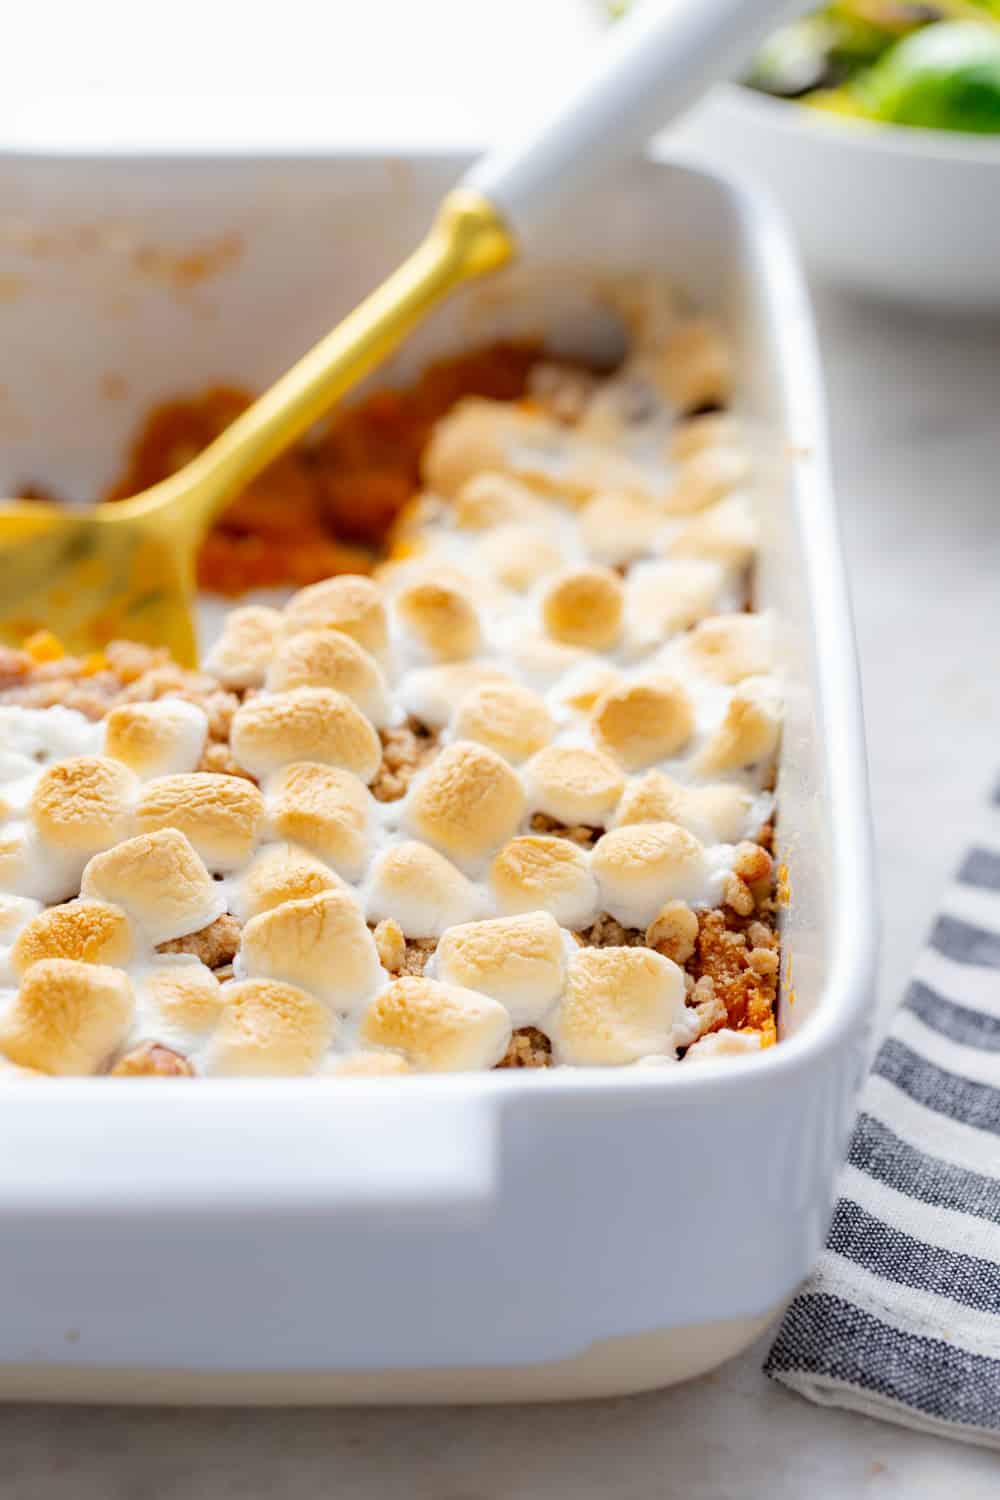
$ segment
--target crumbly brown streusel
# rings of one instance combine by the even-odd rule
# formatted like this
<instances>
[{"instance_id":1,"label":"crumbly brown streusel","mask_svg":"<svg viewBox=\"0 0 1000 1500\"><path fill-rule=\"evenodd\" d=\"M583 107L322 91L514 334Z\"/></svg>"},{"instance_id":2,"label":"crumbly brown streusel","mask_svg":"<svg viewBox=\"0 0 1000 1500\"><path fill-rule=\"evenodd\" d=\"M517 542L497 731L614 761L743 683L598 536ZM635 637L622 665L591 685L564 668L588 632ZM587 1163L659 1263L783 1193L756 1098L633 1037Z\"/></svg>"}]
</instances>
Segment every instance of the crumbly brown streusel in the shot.
<instances>
[{"instance_id":1,"label":"crumbly brown streusel","mask_svg":"<svg viewBox=\"0 0 1000 1500\"><path fill-rule=\"evenodd\" d=\"M238 950L242 927L236 917L229 913L225 913L197 932L159 944L156 951L160 953L176 953L193 954L211 969L216 970L231 964Z\"/></svg>"},{"instance_id":2,"label":"crumbly brown streusel","mask_svg":"<svg viewBox=\"0 0 1000 1500\"><path fill-rule=\"evenodd\" d=\"M111 1070L111 1077L194 1077L194 1070L187 1058L171 1049L157 1043L143 1043L119 1059Z\"/></svg>"},{"instance_id":3,"label":"crumbly brown streusel","mask_svg":"<svg viewBox=\"0 0 1000 1500\"><path fill-rule=\"evenodd\" d=\"M581 946L600 947L645 946L645 935L641 929L627 928L607 913L602 913L591 927L574 933L574 937Z\"/></svg>"},{"instance_id":4,"label":"crumbly brown streusel","mask_svg":"<svg viewBox=\"0 0 1000 1500\"><path fill-rule=\"evenodd\" d=\"M522 1068L545 1068L552 1065L552 1046L548 1037L536 1027L529 1026L516 1029L513 1033L505 1055L496 1066L497 1069Z\"/></svg>"},{"instance_id":5,"label":"crumbly brown streusel","mask_svg":"<svg viewBox=\"0 0 1000 1500\"><path fill-rule=\"evenodd\" d=\"M397 801L404 796L414 776L438 750L438 735L411 716L403 726L380 732L383 749L382 762L370 789L375 798L381 802Z\"/></svg>"},{"instance_id":6,"label":"crumbly brown streusel","mask_svg":"<svg viewBox=\"0 0 1000 1500\"><path fill-rule=\"evenodd\" d=\"M584 825L565 825L543 813L538 812L532 816L530 826L531 832L556 837L563 837L585 849L591 849L604 832L603 828Z\"/></svg>"}]
</instances>

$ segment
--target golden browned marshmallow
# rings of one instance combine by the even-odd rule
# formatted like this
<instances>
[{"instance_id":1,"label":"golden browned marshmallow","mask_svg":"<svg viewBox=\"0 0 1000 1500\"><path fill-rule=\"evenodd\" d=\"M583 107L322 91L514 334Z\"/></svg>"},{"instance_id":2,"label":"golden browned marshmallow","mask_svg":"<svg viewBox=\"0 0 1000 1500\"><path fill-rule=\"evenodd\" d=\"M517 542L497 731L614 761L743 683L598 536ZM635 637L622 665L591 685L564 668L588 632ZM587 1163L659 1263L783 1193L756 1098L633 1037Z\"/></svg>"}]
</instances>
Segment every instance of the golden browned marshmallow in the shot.
<instances>
[{"instance_id":1,"label":"golden browned marshmallow","mask_svg":"<svg viewBox=\"0 0 1000 1500\"><path fill-rule=\"evenodd\" d=\"M548 431L551 424L508 403L470 396L461 400L435 425L421 460L422 475L427 486L438 495L450 498L458 495L468 480L481 473L502 474L510 468L509 450L513 442L530 440Z\"/></svg>"},{"instance_id":2,"label":"golden browned marshmallow","mask_svg":"<svg viewBox=\"0 0 1000 1500\"><path fill-rule=\"evenodd\" d=\"M747 677L760 675L768 671L771 664L769 620L764 616L741 613L731 613L704 618L679 642L682 657L695 670L723 684L732 685Z\"/></svg>"},{"instance_id":3,"label":"golden browned marshmallow","mask_svg":"<svg viewBox=\"0 0 1000 1500\"><path fill-rule=\"evenodd\" d=\"M615 826L654 822L674 822L687 829L704 842L734 843L744 834L753 802L751 793L734 784L714 784L706 786L683 785L657 770L652 770L628 784L615 816Z\"/></svg>"},{"instance_id":4,"label":"golden browned marshmallow","mask_svg":"<svg viewBox=\"0 0 1000 1500\"><path fill-rule=\"evenodd\" d=\"M370 920L376 922L393 919L408 938L436 938L450 925L469 921L479 915L482 903L474 885L452 864L433 848L419 842L405 842L389 848L373 866L367 913Z\"/></svg>"},{"instance_id":5,"label":"golden browned marshmallow","mask_svg":"<svg viewBox=\"0 0 1000 1500\"><path fill-rule=\"evenodd\" d=\"M644 947L580 948L570 963L564 998L548 1026L556 1062L585 1066L625 1065L649 1054L673 1055L675 1024L683 1018L685 990L683 972L674 962Z\"/></svg>"},{"instance_id":6,"label":"golden browned marshmallow","mask_svg":"<svg viewBox=\"0 0 1000 1500\"><path fill-rule=\"evenodd\" d=\"M377 727L385 726L389 712L388 690L382 671L375 658L351 637L338 630L320 629L305 629L281 641L277 648L266 678L266 686L272 693L300 687L332 688L351 698L362 712Z\"/></svg>"},{"instance_id":7,"label":"golden browned marshmallow","mask_svg":"<svg viewBox=\"0 0 1000 1500\"><path fill-rule=\"evenodd\" d=\"M739 424L729 413L713 412L689 418L677 424L672 432L668 448L668 456L675 462L681 462L708 448L726 447L730 448L738 446L740 437Z\"/></svg>"},{"instance_id":8,"label":"golden browned marshmallow","mask_svg":"<svg viewBox=\"0 0 1000 1500\"><path fill-rule=\"evenodd\" d=\"M542 835L526 835L514 839L497 855L490 869L490 884L498 909L509 915L541 910L551 913L557 922L568 928L584 927L593 921L597 913L597 885L584 850L567 839Z\"/></svg>"},{"instance_id":9,"label":"golden browned marshmallow","mask_svg":"<svg viewBox=\"0 0 1000 1500\"><path fill-rule=\"evenodd\" d=\"M140 997L150 1008L160 1029L170 1033L203 1034L215 1027L223 1007L223 991L218 979L206 965L191 957L184 961L175 960L157 964L146 972L139 983Z\"/></svg>"},{"instance_id":10,"label":"golden browned marshmallow","mask_svg":"<svg viewBox=\"0 0 1000 1500\"><path fill-rule=\"evenodd\" d=\"M219 1023L210 1040L205 1059L205 1071L211 1075L286 1076L316 1072L334 1035L334 1021L325 1005L314 996L291 984L271 979L254 978L230 983L222 987L223 1005Z\"/></svg>"},{"instance_id":11,"label":"golden browned marshmallow","mask_svg":"<svg viewBox=\"0 0 1000 1500\"><path fill-rule=\"evenodd\" d=\"M332 1076L341 1077L370 1077L397 1076L410 1073L412 1069L401 1055L390 1052L360 1052L333 1060L326 1071Z\"/></svg>"},{"instance_id":12,"label":"golden browned marshmallow","mask_svg":"<svg viewBox=\"0 0 1000 1500\"><path fill-rule=\"evenodd\" d=\"M687 1062L705 1062L756 1053L760 1051L762 1046L762 1038L760 1033L752 1030L736 1030L725 1028L702 1037L689 1046L683 1060Z\"/></svg>"},{"instance_id":13,"label":"golden browned marshmallow","mask_svg":"<svg viewBox=\"0 0 1000 1500\"><path fill-rule=\"evenodd\" d=\"M280 980L306 988L335 1008L345 1013L368 999L377 984L380 972L377 951L358 904L351 891L338 890L283 904L252 918L243 930L239 961L241 974Z\"/></svg>"},{"instance_id":14,"label":"golden browned marshmallow","mask_svg":"<svg viewBox=\"0 0 1000 1500\"><path fill-rule=\"evenodd\" d=\"M634 634L640 644L654 644L688 628L715 608L724 582L724 571L717 562L692 558L688 560L677 559L644 563L632 570L626 583L626 612Z\"/></svg>"},{"instance_id":15,"label":"golden browned marshmallow","mask_svg":"<svg viewBox=\"0 0 1000 1500\"><path fill-rule=\"evenodd\" d=\"M402 928L394 918L385 918L377 923L373 932L373 936L381 965L390 973L399 973L403 968L406 957L406 939Z\"/></svg>"},{"instance_id":16,"label":"golden browned marshmallow","mask_svg":"<svg viewBox=\"0 0 1000 1500\"><path fill-rule=\"evenodd\" d=\"M452 723L452 731L456 737L484 744L512 762L519 762L545 746L553 736L555 726L545 702L528 688L513 682L498 682L479 685L462 699Z\"/></svg>"},{"instance_id":17,"label":"golden browned marshmallow","mask_svg":"<svg viewBox=\"0 0 1000 1500\"><path fill-rule=\"evenodd\" d=\"M85 856L109 847L127 836L137 784L133 773L116 760L97 756L79 756L56 762L42 773L31 796L29 810L32 822L45 843L59 851Z\"/></svg>"},{"instance_id":18,"label":"golden browned marshmallow","mask_svg":"<svg viewBox=\"0 0 1000 1500\"><path fill-rule=\"evenodd\" d=\"M596 495L583 506L579 516L580 534L587 554L596 561L611 566L628 563L650 551L662 524L662 516L653 504L639 497L625 494L605 493Z\"/></svg>"},{"instance_id":19,"label":"golden browned marshmallow","mask_svg":"<svg viewBox=\"0 0 1000 1500\"><path fill-rule=\"evenodd\" d=\"M304 629L315 628L336 629L356 640L364 649L376 656L383 654L388 643L388 619L380 590L370 579L360 575L340 575L306 587L293 596L285 607L285 632L290 635Z\"/></svg>"},{"instance_id":20,"label":"golden browned marshmallow","mask_svg":"<svg viewBox=\"0 0 1000 1500\"><path fill-rule=\"evenodd\" d=\"M704 850L700 843L690 832L670 822L636 824L614 829L599 840L592 853L592 869L597 879L603 908L626 927L645 929L668 899L704 902L708 875Z\"/></svg>"},{"instance_id":21,"label":"golden browned marshmallow","mask_svg":"<svg viewBox=\"0 0 1000 1500\"><path fill-rule=\"evenodd\" d=\"M621 769L610 757L598 751L577 747L549 746L538 753L525 767L525 778L530 806L567 825L603 826L610 817L624 790L624 779Z\"/></svg>"},{"instance_id":22,"label":"golden browned marshmallow","mask_svg":"<svg viewBox=\"0 0 1000 1500\"><path fill-rule=\"evenodd\" d=\"M210 870L227 871L234 869L249 859L262 833L265 815L264 799L258 788L242 777L205 772L157 778L146 785L136 809L136 827L142 834L170 828L183 832Z\"/></svg>"},{"instance_id":23,"label":"golden browned marshmallow","mask_svg":"<svg viewBox=\"0 0 1000 1500\"><path fill-rule=\"evenodd\" d=\"M694 411L705 405L726 405L732 392L732 369L728 346L719 329L710 319L690 318L677 323L663 343L657 364L658 380L668 399L683 411Z\"/></svg>"},{"instance_id":24,"label":"golden browned marshmallow","mask_svg":"<svg viewBox=\"0 0 1000 1500\"><path fill-rule=\"evenodd\" d=\"M694 728L694 711L688 694L680 683L666 676L652 681L624 683L605 692L595 704L591 719L592 732L598 748L614 756L631 772L678 753L689 740Z\"/></svg>"},{"instance_id":25,"label":"golden browned marshmallow","mask_svg":"<svg viewBox=\"0 0 1000 1500\"><path fill-rule=\"evenodd\" d=\"M154 702L119 705L110 711L105 720L104 753L126 765L140 777L152 777L192 771L199 763L207 739L208 721L204 710L197 705L180 699L164 698Z\"/></svg>"},{"instance_id":26,"label":"golden browned marshmallow","mask_svg":"<svg viewBox=\"0 0 1000 1500\"><path fill-rule=\"evenodd\" d=\"M270 790L270 813L272 826L280 837L315 851L341 875L350 880L359 879L366 862L373 832L372 799L363 783L349 771L309 762L299 762L279 772Z\"/></svg>"},{"instance_id":27,"label":"golden browned marshmallow","mask_svg":"<svg viewBox=\"0 0 1000 1500\"><path fill-rule=\"evenodd\" d=\"M419 1071L449 1072L492 1068L505 1053L511 1034L511 1021L504 1007L488 996L460 987L423 978L408 977L395 980L377 996L364 1015L360 1029L361 1041L370 1046L398 1051Z\"/></svg>"},{"instance_id":28,"label":"golden browned marshmallow","mask_svg":"<svg viewBox=\"0 0 1000 1500\"><path fill-rule=\"evenodd\" d=\"M542 599L542 617L547 634L559 642L598 651L605 650L615 645L621 633L624 593L620 578L609 569L583 566L566 570L548 584Z\"/></svg>"},{"instance_id":29,"label":"golden browned marshmallow","mask_svg":"<svg viewBox=\"0 0 1000 1500\"><path fill-rule=\"evenodd\" d=\"M688 458L680 465L663 503L664 510L670 515L689 515L704 511L730 494L749 476L749 465L745 455L735 449L707 448Z\"/></svg>"},{"instance_id":30,"label":"golden browned marshmallow","mask_svg":"<svg viewBox=\"0 0 1000 1500\"><path fill-rule=\"evenodd\" d=\"M331 869L307 851L286 843L271 845L260 849L241 877L233 893L232 910L239 920L244 922L257 915L289 901L295 901L343 887L343 882Z\"/></svg>"},{"instance_id":31,"label":"golden browned marshmallow","mask_svg":"<svg viewBox=\"0 0 1000 1500\"><path fill-rule=\"evenodd\" d=\"M443 729L464 697L474 688L485 683L511 681L511 675L487 661L464 661L418 669L407 674L399 686L399 697L405 710L431 729Z\"/></svg>"},{"instance_id":32,"label":"golden browned marshmallow","mask_svg":"<svg viewBox=\"0 0 1000 1500\"><path fill-rule=\"evenodd\" d=\"M469 741L459 740L447 746L415 780L406 799L406 820L410 830L464 867L476 866L514 833L525 809L524 791L516 774L505 761L492 750Z\"/></svg>"},{"instance_id":33,"label":"golden browned marshmallow","mask_svg":"<svg viewBox=\"0 0 1000 1500\"><path fill-rule=\"evenodd\" d=\"M478 556L500 584L514 592L523 593L545 576L556 571L562 566L563 558L561 550L539 527L519 524L507 524L484 535L478 546Z\"/></svg>"},{"instance_id":34,"label":"golden browned marshmallow","mask_svg":"<svg viewBox=\"0 0 1000 1500\"><path fill-rule=\"evenodd\" d=\"M371 782L381 762L381 745L373 726L347 695L328 688L303 687L246 701L234 715L231 733L231 749L238 763L257 777L265 776L295 761L313 761L340 766Z\"/></svg>"},{"instance_id":35,"label":"golden browned marshmallow","mask_svg":"<svg viewBox=\"0 0 1000 1500\"><path fill-rule=\"evenodd\" d=\"M734 570L746 567L753 559L757 543L758 529L752 508L746 496L738 494L730 496L697 515L680 528L666 549L671 557L709 560Z\"/></svg>"},{"instance_id":36,"label":"golden browned marshmallow","mask_svg":"<svg viewBox=\"0 0 1000 1500\"><path fill-rule=\"evenodd\" d=\"M491 532L504 525L514 523L538 523L545 520L547 513L546 503L528 486L505 474L497 472L477 472L464 482L455 497L453 512L455 524L464 529Z\"/></svg>"},{"instance_id":37,"label":"golden browned marshmallow","mask_svg":"<svg viewBox=\"0 0 1000 1500\"><path fill-rule=\"evenodd\" d=\"M749 677L734 690L722 722L706 744L699 758L699 768L708 771L732 770L768 761L775 753L780 738L782 717L781 699L776 683L769 677Z\"/></svg>"},{"instance_id":38,"label":"golden browned marshmallow","mask_svg":"<svg viewBox=\"0 0 1000 1500\"><path fill-rule=\"evenodd\" d=\"M285 627L285 618L280 611L263 605L247 605L227 612L221 635L209 651L204 662L205 670L220 681L224 687L237 691L262 685Z\"/></svg>"},{"instance_id":39,"label":"golden browned marshmallow","mask_svg":"<svg viewBox=\"0 0 1000 1500\"><path fill-rule=\"evenodd\" d=\"M10 957L11 966L16 974L22 974L32 965L48 958L63 958L95 964L125 966L132 955L132 940L126 915L117 907L93 900L79 900L46 909L31 919L20 933L13 946Z\"/></svg>"},{"instance_id":40,"label":"golden browned marshmallow","mask_svg":"<svg viewBox=\"0 0 1000 1500\"><path fill-rule=\"evenodd\" d=\"M141 928L147 940L153 945L194 932L214 921L225 909L224 895L183 833L172 828L139 835L91 858L82 874L81 895L119 906Z\"/></svg>"},{"instance_id":41,"label":"golden browned marshmallow","mask_svg":"<svg viewBox=\"0 0 1000 1500\"><path fill-rule=\"evenodd\" d=\"M440 661L464 660L475 655L483 643L478 613L472 600L464 589L447 581L423 578L406 586L396 595L395 606L397 618L403 627L428 654Z\"/></svg>"},{"instance_id":42,"label":"golden browned marshmallow","mask_svg":"<svg viewBox=\"0 0 1000 1500\"><path fill-rule=\"evenodd\" d=\"M174 1078L179 1077L189 1078L194 1076L194 1069L189 1060L181 1054L157 1042L147 1041L140 1044L120 1057L110 1070L110 1077Z\"/></svg>"},{"instance_id":43,"label":"golden browned marshmallow","mask_svg":"<svg viewBox=\"0 0 1000 1500\"><path fill-rule=\"evenodd\" d=\"M553 916L542 910L527 914L500 918L452 927L443 934L435 955L436 972L442 981L485 993L505 1005L515 1027L539 1022L563 990L565 958L561 929Z\"/></svg>"},{"instance_id":44,"label":"golden browned marshmallow","mask_svg":"<svg viewBox=\"0 0 1000 1500\"><path fill-rule=\"evenodd\" d=\"M50 1074L83 1075L94 1073L124 1038L133 1014L133 997L128 977L116 968L52 957L33 964L24 977L16 998L0 1020L0 1049L12 1062Z\"/></svg>"},{"instance_id":45,"label":"golden browned marshmallow","mask_svg":"<svg viewBox=\"0 0 1000 1500\"><path fill-rule=\"evenodd\" d=\"M609 690L618 686L622 681L620 674L598 658L583 662L571 670L555 689L556 700L577 712L588 714L600 697Z\"/></svg>"}]
</instances>

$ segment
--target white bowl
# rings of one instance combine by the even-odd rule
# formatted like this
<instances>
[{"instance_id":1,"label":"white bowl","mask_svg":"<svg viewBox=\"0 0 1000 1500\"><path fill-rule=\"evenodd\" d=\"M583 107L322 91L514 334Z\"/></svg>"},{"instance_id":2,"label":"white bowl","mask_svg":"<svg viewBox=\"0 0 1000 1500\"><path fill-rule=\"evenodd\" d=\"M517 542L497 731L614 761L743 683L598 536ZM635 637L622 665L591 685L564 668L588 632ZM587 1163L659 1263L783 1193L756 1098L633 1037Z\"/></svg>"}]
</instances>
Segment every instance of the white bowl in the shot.
<instances>
[{"instance_id":1,"label":"white bowl","mask_svg":"<svg viewBox=\"0 0 1000 1500\"><path fill-rule=\"evenodd\" d=\"M796 231L811 266L822 275L861 291L931 305L982 309L1000 306L1000 138L876 124L822 114L791 101L771 98L733 84L718 89L669 135L670 147L763 183L777 198Z\"/></svg>"}]
</instances>

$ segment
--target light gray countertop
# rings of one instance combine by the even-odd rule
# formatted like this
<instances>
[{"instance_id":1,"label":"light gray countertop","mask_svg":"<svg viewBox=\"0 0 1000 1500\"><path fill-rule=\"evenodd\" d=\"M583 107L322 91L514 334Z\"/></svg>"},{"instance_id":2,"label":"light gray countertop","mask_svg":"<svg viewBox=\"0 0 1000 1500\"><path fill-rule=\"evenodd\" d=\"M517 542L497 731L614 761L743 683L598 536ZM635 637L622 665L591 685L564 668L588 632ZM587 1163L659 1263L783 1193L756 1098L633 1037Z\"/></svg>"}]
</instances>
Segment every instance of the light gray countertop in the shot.
<instances>
[{"instance_id":1,"label":"light gray countertop","mask_svg":"<svg viewBox=\"0 0 1000 1500\"><path fill-rule=\"evenodd\" d=\"M310 1500L333 1493L382 1500L566 1500L763 1497L774 1500L840 1500L844 1497L977 1500L997 1495L998 1456L808 1404L767 1382L759 1371L767 1340L746 1356L696 1383L660 1394L572 1407L393 1411L186 1411L28 1407L0 1409L0 1496L14 1500ZM978 800L1000 766L1000 578L1000 443L996 383L1000 328L937 320L821 294L817 303L830 397L836 478L852 577L865 688L883 913L882 1016L897 998L949 870L973 830Z\"/></svg>"}]
</instances>

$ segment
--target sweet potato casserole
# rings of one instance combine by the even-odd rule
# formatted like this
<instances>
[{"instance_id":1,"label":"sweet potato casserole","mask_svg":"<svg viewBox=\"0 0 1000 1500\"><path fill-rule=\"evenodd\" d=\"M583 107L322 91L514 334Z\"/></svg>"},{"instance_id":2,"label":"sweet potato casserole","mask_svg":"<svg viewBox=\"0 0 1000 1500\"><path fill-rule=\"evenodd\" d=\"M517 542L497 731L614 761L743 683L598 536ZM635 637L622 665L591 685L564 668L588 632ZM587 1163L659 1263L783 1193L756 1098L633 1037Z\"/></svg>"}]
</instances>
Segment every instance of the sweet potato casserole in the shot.
<instances>
[{"instance_id":1,"label":"sweet potato casserole","mask_svg":"<svg viewBox=\"0 0 1000 1500\"><path fill-rule=\"evenodd\" d=\"M714 326L661 304L637 329L626 362L603 376L533 355L485 395L481 360L406 446L395 486L380 468L383 521L407 500L419 468L420 492L404 509L389 557L371 578L351 571L303 586L283 607L235 606L199 673L184 672L162 654L121 641L83 662L43 639L0 655L0 1051L5 1074L151 1076L378 1074L571 1065L675 1065L771 1045L778 971L772 850L774 768L782 716L768 617L748 610L756 528L738 427L726 411L730 361ZM208 551L208 578L233 583L218 573L225 542ZM337 494L336 463L322 484Z\"/></svg>"}]
</instances>

